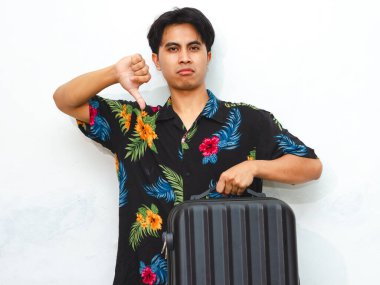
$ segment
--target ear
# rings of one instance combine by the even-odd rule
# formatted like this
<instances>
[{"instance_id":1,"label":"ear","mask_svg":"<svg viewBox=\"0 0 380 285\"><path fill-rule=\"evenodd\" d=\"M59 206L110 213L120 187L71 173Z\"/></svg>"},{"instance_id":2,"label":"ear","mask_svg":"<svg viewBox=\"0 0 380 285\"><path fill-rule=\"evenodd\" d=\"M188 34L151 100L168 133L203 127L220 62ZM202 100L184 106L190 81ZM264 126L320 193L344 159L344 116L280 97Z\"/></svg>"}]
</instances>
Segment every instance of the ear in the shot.
<instances>
[{"instance_id":1,"label":"ear","mask_svg":"<svg viewBox=\"0 0 380 285\"><path fill-rule=\"evenodd\" d=\"M154 53L152 53L152 61L153 61L155 65L157 70L161 71L161 68L159 62L158 54Z\"/></svg>"},{"instance_id":2,"label":"ear","mask_svg":"<svg viewBox=\"0 0 380 285\"><path fill-rule=\"evenodd\" d=\"M211 61L212 55L211 51L210 51L208 52L207 53L207 62L209 63Z\"/></svg>"}]
</instances>

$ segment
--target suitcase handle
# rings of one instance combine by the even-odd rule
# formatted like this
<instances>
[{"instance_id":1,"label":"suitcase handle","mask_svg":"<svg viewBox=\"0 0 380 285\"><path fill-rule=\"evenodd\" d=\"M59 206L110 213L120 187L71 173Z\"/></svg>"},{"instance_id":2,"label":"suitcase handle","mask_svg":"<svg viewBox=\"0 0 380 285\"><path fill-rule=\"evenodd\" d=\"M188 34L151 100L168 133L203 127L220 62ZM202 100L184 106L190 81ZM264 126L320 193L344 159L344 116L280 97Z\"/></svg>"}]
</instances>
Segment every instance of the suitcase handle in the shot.
<instances>
[{"instance_id":1,"label":"suitcase handle","mask_svg":"<svg viewBox=\"0 0 380 285\"><path fill-rule=\"evenodd\" d=\"M190 200L196 200L204 198L208 195L210 194L211 190L209 189L204 192L198 195L192 195L190 198ZM260 193L256 192L251 189L248 189L245 191L251 195L251 197L260 198L266 197L267 196L263 193ZM239 197L238 195L237 197Z\"/></svg>"}]
</instances>

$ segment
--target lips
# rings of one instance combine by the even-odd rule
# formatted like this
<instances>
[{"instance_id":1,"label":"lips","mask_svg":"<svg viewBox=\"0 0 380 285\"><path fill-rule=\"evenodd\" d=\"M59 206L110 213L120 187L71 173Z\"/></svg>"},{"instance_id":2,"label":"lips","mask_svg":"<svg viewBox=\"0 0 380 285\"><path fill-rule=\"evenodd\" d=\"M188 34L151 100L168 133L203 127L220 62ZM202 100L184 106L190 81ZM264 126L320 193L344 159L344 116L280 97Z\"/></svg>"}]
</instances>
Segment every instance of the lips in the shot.
<instances>
[{"instance_id":1,"label":"lips","mask_svg":"<svg viewBox=\"0 0 380 285\"><path fill-rule=\"evenodd\" d=\"M177 71L177 73L181 75L189 75L194 73L194 70L190 68L184 68Z\"/></svg>"}]
</instances>

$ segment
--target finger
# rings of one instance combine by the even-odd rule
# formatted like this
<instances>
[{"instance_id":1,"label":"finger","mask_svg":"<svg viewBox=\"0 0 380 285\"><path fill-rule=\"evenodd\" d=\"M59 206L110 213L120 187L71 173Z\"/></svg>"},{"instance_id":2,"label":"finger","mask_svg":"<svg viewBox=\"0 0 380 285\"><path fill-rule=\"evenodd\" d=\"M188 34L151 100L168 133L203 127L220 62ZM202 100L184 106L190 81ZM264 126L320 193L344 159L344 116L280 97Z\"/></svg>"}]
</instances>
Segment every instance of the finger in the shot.
<instances>
[{"instance_id":1,"label":"finger","mask_svg":"<svg viewBox=\"0 0 380 285\"><path fill-rule=\"evenodd\" d=\"M231 190L230 194L233 195L237 195L238 191L238 187L235 185L231 185Z\"/></svg>"},{"instance_id":2,"label":"finger","mask_svg":"<svg viewBox=\"0 0 380 285\"><path fill-rule=\"evenodd\" d=\"M145 62L145 60L143 60L135 64L133 64L132 63L131 68L133 71L137 71L145 67L146 66L148 65Z\"/></svg>"},{"instance_id":3,"label":"finger","mask_svg":"<svg viewBox=\"0 0 380 285\"><path fill-rule=\"evenodd\" d=\"M217 183L216 187L216 191L219 193L223 193L225 185L225 181L221 179L219 179L219 181Z\"/></svg>"},{"instance_id":4,"label":"finger","mask_svg":"<svg viewBox=\"0 0 380 285\"><path fill-rule=\"evenodd\" d=\"M135 99L139 106L141 110L145 109L146 104L145 103L145 102L138 89L132 89L129 91L130 93Z\"/></svg>"},{"instance_id":5,"label":"finger","mask_svg":"<svg viewBox=\"0 0 380 285\"><path fill-rule=\"evenodd\" d=\"M135 83L137 83L141 85L141 84L146 83L151 79L151 75L148 73L147 75L139 76L134 76L130 79Z\"/></svg>"},{"instance_id":6,"label":"finger","mask_svg":"<svg viewBox=\"0 0 380 285\"><path fill-rule=\"evenodd\" d=\"M149 73L149 68L147 65L142 68L136 71L134 71L134 75L137 76L141 76L145 75Z\"/></svg>"},{"instance_id":7,"label":"finger","mask_svg":"<svg viewBox=\"0 0 380 285\"><path fill-rule=\"evenodd\" d=\"M143 57L139 54L134 54L133 56L132 54L131 61L132 65L134 65L138 63L143 60Z\"/></svg>"},{"instance_id":8,"label":"finger","mask_svg":"<svg viewBox=\"0 0 380 285\"><path fill-rule=\"evenodd\" d=\"M224 194L227 195L231 194L232 190L232 186L228 183L226 183L224 189Z\"/></svg>"},{"instance_id":9,"label":"finger","mask_svg":"<svg viewBox=\"0 0 380 285\"><path fill-rule=\"evenodd\" d=\"M245 188L242 188L240 187L237 192L237 196L238 194L239 196L243 194L245 192Z\"/></svg>"}]
</instances>

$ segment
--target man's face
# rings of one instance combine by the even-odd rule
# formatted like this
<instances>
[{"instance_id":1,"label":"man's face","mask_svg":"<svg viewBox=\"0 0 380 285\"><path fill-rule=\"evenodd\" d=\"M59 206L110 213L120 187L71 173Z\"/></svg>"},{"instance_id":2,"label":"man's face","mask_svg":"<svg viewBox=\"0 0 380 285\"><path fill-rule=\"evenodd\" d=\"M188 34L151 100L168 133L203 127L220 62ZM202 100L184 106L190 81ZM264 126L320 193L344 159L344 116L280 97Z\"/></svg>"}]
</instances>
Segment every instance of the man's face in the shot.
<instances>
[{"instance_id":1,"label":"man's face","mask_svg":"<svg viewBox=\"0 0 380 285\"><path fill-rule=\"evenodd\" d=\"M207 70L207 65L211 58L211 52L207 52L207 49L196 29L190 24L174 24L166 27L163 34L161 44L159 48L159 55L153 53L152 58L158 70L161 70L170 88L181 90L192 90L204 84Z\"/></svg>"}]
</instances>

